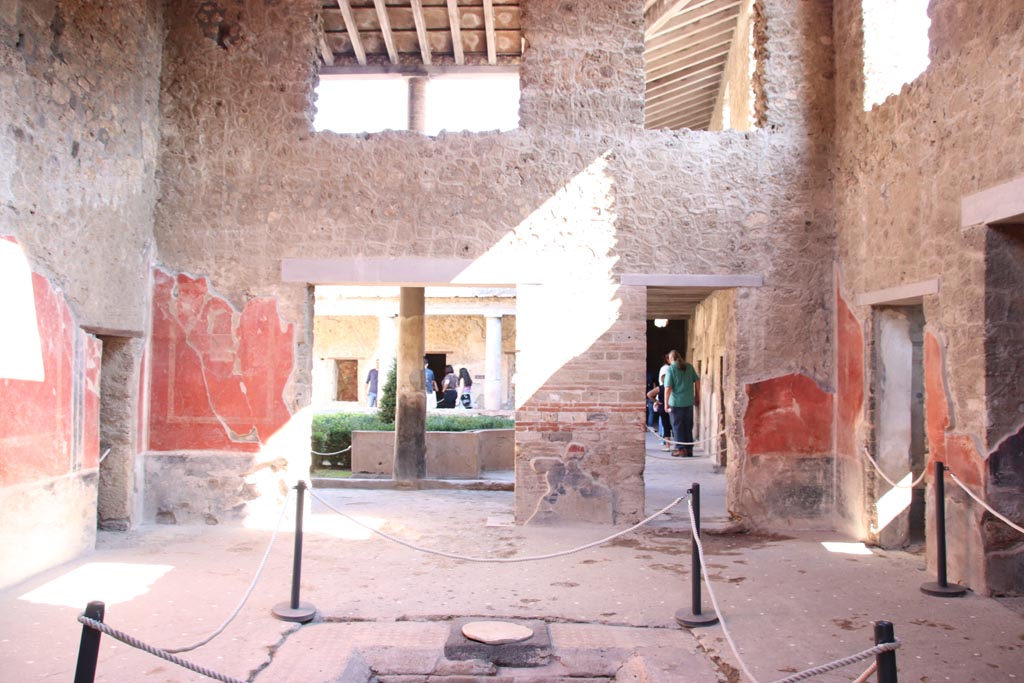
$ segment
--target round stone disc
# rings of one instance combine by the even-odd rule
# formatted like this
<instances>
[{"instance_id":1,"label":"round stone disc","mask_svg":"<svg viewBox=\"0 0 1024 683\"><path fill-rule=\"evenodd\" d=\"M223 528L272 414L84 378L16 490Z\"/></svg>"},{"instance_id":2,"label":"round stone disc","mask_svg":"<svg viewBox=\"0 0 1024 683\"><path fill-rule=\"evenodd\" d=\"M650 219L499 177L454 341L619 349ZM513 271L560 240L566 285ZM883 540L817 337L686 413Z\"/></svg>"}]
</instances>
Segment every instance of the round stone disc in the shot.
<instances>
[{"instance_id":1,"label":"round stone disc","mask_svg":"<svg viewBox=\"0 0 1024 683\"><path fill-rule=\"evenodd\" d=\"M500 645L525 641L534 635L533 629L516 623L497 621L478 621L465 624L462 628L462 633L466 638L492 645Z\"/></svg>"}]
</instances>

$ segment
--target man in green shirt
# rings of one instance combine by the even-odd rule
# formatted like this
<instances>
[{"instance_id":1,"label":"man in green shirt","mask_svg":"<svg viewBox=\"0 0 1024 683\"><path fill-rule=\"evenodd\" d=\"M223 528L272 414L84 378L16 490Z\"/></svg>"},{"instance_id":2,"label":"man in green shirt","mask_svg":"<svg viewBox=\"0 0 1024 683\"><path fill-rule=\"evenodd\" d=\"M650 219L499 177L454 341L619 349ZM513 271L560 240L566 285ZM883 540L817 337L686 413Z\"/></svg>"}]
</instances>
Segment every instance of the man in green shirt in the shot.
<instances>
[{"instance_id":1,"label":"man in green shirt","mask_svg":"<svg viewBox=\"0 0 1024 683\"><path fill-rule=\"evenodd\" d=\"M673 457L691 457L693 453L694 406L699 402L699 376L691 364L685 363L681 355L673 349L669 354L670 364L665 380L665 402L669 411L674 439L677 443L672 453Z\"/></svg>"}]
</instances>

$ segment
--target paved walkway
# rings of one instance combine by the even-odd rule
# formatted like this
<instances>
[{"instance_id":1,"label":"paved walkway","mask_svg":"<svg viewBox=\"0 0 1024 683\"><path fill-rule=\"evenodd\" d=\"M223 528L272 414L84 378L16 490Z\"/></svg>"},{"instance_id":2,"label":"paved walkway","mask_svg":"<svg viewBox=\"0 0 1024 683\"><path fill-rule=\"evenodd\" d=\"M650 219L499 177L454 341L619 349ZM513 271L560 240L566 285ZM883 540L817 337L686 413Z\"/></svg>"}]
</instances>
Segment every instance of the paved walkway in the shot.
<instances>
[{"instance_id":1,"label":"paved walkway","mask_svg":"<svg viewBox=\"0 0 1024 683\"><path fill-rule=\"evenodd\" d=\"M690 541L685 507L676 507L646 528L584 552L538 562L479 564L420 553L386 540L314 503L306 525L301 598L319 609L318 623L300 627L271 618L270 607L289 600L293 534L280 533L263 577L235 622L217 639L185 657L227 675L257 683L284 681L366 683L373 671L381 683L557 682L640 681L667 683L745 681L718 625L690 631L677 627L673 613L689 606ZM724 479L706 458L666 459L652 438L648 444L648 510L653 512L683 493L692 481L701 482L710 575L729 627L753 675L767 683L809 666L870 647L873 619L890 619L904 645L897 655L901 682L987 683L1024 680L1024 617L996 601L971 594L958 600L923 596L918 585L934 578L924 571L922 556L864 548L832 533L763 536L729 533L724 507ZM75 620L87 600L106 600L108 623L152 644L171 648L199 640L228 617L245 591L271 537L277 514L248 527L150 527L127 533L101 533L95 553L0 593L0 681L71 681L81 629ZM369 526L421 546L467 555L507 558L554 553L602 538L617 530L602 526L518 527L511 523L512 493L501 491L395 491L321 490L323 498ZM554 658L541 669L513 669L445 660L442 647L453 618L465 617L548 621ZM104 636L97 680L166 683L208 680ZM833 683L850 682L866 664L811 679Z\"/></svg>"}]
</instances>

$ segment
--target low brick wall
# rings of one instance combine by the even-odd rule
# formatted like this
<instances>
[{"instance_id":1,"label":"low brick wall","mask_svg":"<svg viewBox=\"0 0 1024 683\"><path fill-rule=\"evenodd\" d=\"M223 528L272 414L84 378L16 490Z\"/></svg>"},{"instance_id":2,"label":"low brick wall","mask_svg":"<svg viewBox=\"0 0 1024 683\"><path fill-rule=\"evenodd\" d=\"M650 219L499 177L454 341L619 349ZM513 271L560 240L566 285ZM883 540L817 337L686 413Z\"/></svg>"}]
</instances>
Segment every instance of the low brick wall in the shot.
<instances>
[{"instance_id":1,"label":"low brick wall","mask_svg":"<svg viewBox=\"0 0 1024 683\"><path fill-rule=\"evenodd\" d=\"M514 456L514 429L501 429L460 432L426 432L426 470L428 478L479 479L482 471L513 470ZM352 431L352 470L354 474L392 475L395 432L364 431Z\"/></svg>"}]
</instances>

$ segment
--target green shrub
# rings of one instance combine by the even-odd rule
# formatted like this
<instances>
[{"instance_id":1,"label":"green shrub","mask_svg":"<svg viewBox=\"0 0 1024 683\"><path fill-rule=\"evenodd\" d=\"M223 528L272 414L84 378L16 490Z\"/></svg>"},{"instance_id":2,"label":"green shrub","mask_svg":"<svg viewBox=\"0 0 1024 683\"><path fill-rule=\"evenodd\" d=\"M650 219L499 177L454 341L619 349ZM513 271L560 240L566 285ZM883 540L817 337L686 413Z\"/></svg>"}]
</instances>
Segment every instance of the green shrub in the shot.
<instances>
[{"instance_id":1,"label":"green shrub","mask_svg":"<svg viewBox=\"0 0 1024 683\"><path fill-rule=\"evenodd\" d=\"M346 413L317 414L313 418L311 445L312 450L318 453L334 453L351 447L352 431L394 431L394 424L385 422L381 419L380 414ZM484 429L502 429L514 427L514 420L503 417L468 415L431 414L427 416L426 431L468 431ZM328 456L313 455L313 469L326 466L329 461L333 469L351 469L351 452ZM388 382L395 377L393 370Z\"/></svg>"},{"instance_id":2,"label":"green shrub","mask_svg":"<svg viewBox=\"0 0 1024 683\"><path fill-rule=\"evenodd\" d=\"M396 397L397 375L396 360L393 359L386 380L378 399L378 416L381 422L393 425L395 421L396 405Z\"/></svg>"}]
</instances>

